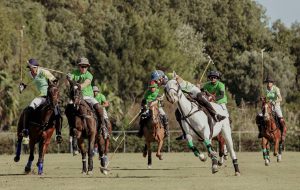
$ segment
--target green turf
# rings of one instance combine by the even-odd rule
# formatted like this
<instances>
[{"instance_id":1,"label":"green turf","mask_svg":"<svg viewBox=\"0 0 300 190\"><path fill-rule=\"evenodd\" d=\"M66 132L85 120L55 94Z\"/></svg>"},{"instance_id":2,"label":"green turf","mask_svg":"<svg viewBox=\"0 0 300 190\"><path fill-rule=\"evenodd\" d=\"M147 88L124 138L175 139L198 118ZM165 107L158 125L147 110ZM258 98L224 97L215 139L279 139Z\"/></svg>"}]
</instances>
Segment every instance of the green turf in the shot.
<instances>
[{"instance_id":1,"label":"green turf","mask_svg":"<svg viewBox=\"0 0 300 190\"><path fill-rule=\"evenodd\" d=\"M282 163L277 163L275 158L271 156L271 162L270 166L266 167L262 158L262 154L258 152L251 153L238 153L239 162L241 173L239 177L234 176L234 172L231 160L227 160L225 166L221 167L218 173L212 175L210 167L211 163L210 160L204 163L199 160L190 153L164 153L164 161L159 161L153 153L153 162L152 169L147 169L147 160L140 154L116 154L113 158L110 165L111 171L109 175L105 176L99 172L99 161L94 157L94 174L91 176L81 175L81 156L73 156L69 154L49 154L45 156L44 175L40 176L35 174L23 175L24 167L28 158L28 155L23 155L19 163L13 163L13 155L4 155L0 156L0 189L9 189L24 190L28 189L41 190L48 189L54 190L97 189L118 189L131 190L135 189L142 190L146 189L179 190L184 190L199 189L208 190L212 189L245 190L249 189L253 190L266 189L278 190L289 189L300 189L300 173L299 152L284 152ZM38 170L35 166L34 173Z\"/></svg>"}]
</instances>

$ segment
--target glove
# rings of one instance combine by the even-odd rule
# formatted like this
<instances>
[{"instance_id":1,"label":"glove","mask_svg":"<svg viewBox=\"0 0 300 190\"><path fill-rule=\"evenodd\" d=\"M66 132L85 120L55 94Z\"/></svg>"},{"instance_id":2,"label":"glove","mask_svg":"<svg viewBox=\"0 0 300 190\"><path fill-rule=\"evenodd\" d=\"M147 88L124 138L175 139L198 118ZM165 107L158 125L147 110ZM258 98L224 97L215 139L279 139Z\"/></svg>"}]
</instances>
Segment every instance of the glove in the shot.
<instances>
[{"instance_id":1,"label":"glove","mask_svg":"<svg viewBox=\"0 0 300 190\"><path fill-rule=\"evenodd\" d=\"M72 78L72 74L70 73L67 74L67 79L71 80Z\"/></svg>"},{"instance_id":2,"label":"glove","mask_svg":"<svg viewBox=\"0 0 300 190\"><path fill-rule=\"evenodd\" d=\"M20 94L21 94L23 90L28 86L22 82L22 83L19 84L19 90Z\"/></svg>"}]
</instances>

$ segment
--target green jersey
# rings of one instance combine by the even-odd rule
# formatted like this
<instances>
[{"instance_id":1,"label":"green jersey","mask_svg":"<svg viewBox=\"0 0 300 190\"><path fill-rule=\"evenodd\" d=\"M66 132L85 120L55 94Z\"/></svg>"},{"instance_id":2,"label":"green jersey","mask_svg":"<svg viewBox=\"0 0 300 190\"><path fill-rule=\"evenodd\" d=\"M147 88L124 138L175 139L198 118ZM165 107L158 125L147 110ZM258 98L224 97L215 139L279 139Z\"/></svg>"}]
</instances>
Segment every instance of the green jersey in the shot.
<instances>
[{"instance_id":1,"label":"green jersey","mask_svg":"<svg viewBox=\"0 0 300 190\"><path fill-rule=\"evenodd\" d=\"M101 106L105 101L106 103L106 98L103 94L99 93L95 96L95 98L100 104Z\"/></svg>"},{"instance_id":2,"label":"green jersey","mask_svg":"<svg viewBox=\"0 0 300 190\"><path fill-rule=\"evenodd\" d=\"M88 71L87 72L83 74L78 70L74 70L71 74L72 74L71 80L73 80L79 82L80 84L84 82L87 78L88 79L91 81L93 80L93 78L92 74ZM86 88L81 89L82 91L83 96L95 97L94 96L92 86L91 84L85 87Z\"/></svg>"},{"instance_id":3,"label":"green jersey","mask_svg":"<svg viewBox=\"0 0 300 190\"><path fill-rule=\"evenodd\" d=\"M281 96L279 88L276 86L274 84L270 90L266 89L266 96L267 100L274 102L279 103L281 99Z\"/></svg>"},{"instance_id":4,"label":"green jersey","mask_svg":"<svg viewBox=\"0 0 300 190\"><path fill-rule=\"evenodd\" d=\"M48 80L52 81L56 79L49 71L38 67L37 74L34 78L31 73L30 71L30 74L33 79L33 82L35 85L37 89L40 93L39 96L47 96L48 84Z\"/></svg>"},{"instance_id":5,"label":"green jersey","mask_svg":"<svg viewBox=\"0 0 300 190\"><path fill-rule=\"evenodd\" d=\"M150 102L155 101L159 94L159 90L158 88L153 92L152 93L150 89L147 90L144 96L144 100L145 99L147 104Z\"/></svg>"},{"instance_id":6,"label":"green jersey","mask_svg":"<svg viewBox=\"0 0 300 190\"><path fill-rule=\"evenodd\" d=\"M218 80L215 84L211 83L212 82L206 83L203 87L203 89L207 91L211 94L215 95L217 99L216 98L216 103L221 104L225 103L226 105L227 101L227 97L225 93L225 87L224 83L223 83L219 81ZM225 95L220 98L218 98L223 94Z\"/></svg>"}]
</instances>

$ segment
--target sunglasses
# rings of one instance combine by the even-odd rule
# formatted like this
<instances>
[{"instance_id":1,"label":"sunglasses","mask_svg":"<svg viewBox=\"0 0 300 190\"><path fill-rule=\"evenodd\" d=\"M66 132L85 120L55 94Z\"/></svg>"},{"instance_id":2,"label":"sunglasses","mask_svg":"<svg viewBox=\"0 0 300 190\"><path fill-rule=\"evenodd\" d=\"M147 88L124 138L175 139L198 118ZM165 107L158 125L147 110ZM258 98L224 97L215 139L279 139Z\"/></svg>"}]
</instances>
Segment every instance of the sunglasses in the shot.
<instances>
[{"instance_id":1,"label":"sunglasses","mask_svg":"<svg viewBox=\"0 0 300 190\"><path fill-rule=\"evenodd\" d=\"M209 78L211 79L217 79L218 77L213 76L211 77Z\"/></svg>"},{"instance_id":2,"label":"sunglasses","mask_svg":"<svg viewBox=\"0 0 300 190\"><path fill-rule=\"evenodd\" d=\"M80 66L80 68L88 68L88 66Z\"/></svg>"}]
</instances>

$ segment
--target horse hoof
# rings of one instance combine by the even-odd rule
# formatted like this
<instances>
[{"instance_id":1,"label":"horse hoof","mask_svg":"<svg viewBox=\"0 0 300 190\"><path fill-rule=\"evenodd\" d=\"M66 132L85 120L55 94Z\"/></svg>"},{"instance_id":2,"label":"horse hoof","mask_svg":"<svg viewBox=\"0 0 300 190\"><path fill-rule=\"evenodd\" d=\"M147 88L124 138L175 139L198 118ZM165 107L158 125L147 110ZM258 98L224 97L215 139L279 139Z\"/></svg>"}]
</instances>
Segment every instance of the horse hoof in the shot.
<instances>
[{"instance_id":1,"label":"horse hoof","mask_svg":"<svg viewBox=\"0 0 300 190\"><path fill-rule=\"evenodd\" d=\"M240 176L241 175L240 172L235 172L235 176Z\"/></svg>"},{"instance_id":2,"label":"horse hoof","mask_svg":"<svg viewBox=\"0 0 300 190\"><path fill-rule=\"evenodd\" d=\"M226 155L228 154L224 155L224 159L227 160L228 159L228 155Z\"/></svg>"},{"instance_id":3,"label":"horse hoof","mask_svg":"<svg viewBox=\"0 0 300 190\"><path fill-rule=\"evenodd\" d=\"M281 161L281 157L280 153L277 157L277 162L280 162Z\"/></svg>"},{"instance_id":4,"label":"horse hoof","mask_svg":"<svg viewBox=\"0 0 300 190\"><path fill-rule=\"evenodd\" d=\"M269 166L270 161L268 159L266 160L265 161L265 166Z\"/></svg>"},{"instance_id":5,"label":"horse hoof","mask_svg":"<svg viewBox=\"0 0 300 190\"><path fill-rule=\"evenodd\" d=\"M89 175L93 175L93 171L89 171L85 174Z\"/></svg>"},{"instance_id":6,"label":"horse hoof","mask_svg":"<svg viewBox=\"0 0 300 190\"><path fill-rule=\"evenodd\" d=\"M27 175L28 174L31 172L31 168L27 167L25 167L24 171Z\"/></svg>"},{"instance_id":7,"label":"horse hoof","mask_svg":"<svg viewBox=\"0 0 300 190\"><path fill-rule=\"evenodd\" d=\"M159 160L163 160L163 158L161 154L159 155L157 155L155 156L159 158Z\"/></svg>"},{"instance_id":8,"label":"horse hoof","mask_svg":"<svg viewBox=\"0 0 300 190\"><path fill-rule=\"evenodd\" d=\"M223 162L222 161L218 161L218 166L222 166L223 164Z\"/></svg>"},{"instance_id":9,"label":"horse hoof","mask_svg":"<svg viewBox=\"0 0 300 190\"><path fill-rule=\"evenodd\" d=\"M218 166L217 165L213 165L212 168L212 174L214 174L218 172Z\"/></svg>"},{"instance_id":10,"label":"horse hoof","mask_svg":"<svg viewBox=\"0 0 300 190\"><path fill-rule=\"evenodd\" d=\"M204 154L201 154L198 156L201 161L204 162L207 160L207 156L206 158Z\"/></svg>"},{"instance_id":11,"label":"horse hoof","mask_svg":"<svg viewBox=\"0 0 300 190\"><path fill-rule=\"evenodd\" d=\"M20 158L20 156L15 156L14 159L15 162L19 162Z\"/></svg>"},{"instance_id":12,"label":"horse hoof","mask_svg":"<svg viewBox=\"0 0 300 190\"><path fill-rule=\"evenodd\" d=\"M79 154L79 151L75 150L74 152L73 150L73 156L75 156Z\"/></svg>"},{"instance_id":13,"label":"horse hoof","mask_svg":"<svg viewBox=\"0 0 300 190\"><path fill-rule=\"evenodd\" d=\"M108 170L107 170L104 168L100 168L100 172L104 174L105 175L109 174L108 173Z\"/></svg>"},{"instance_id":14,"label":"horse hoof","mask_svg":"<svg viewBox=\"0 0 300 190\"><path fill-rule=\"evenodd\" d=\"M147 168L150 169L151 169L151 165L148 165Z\"/></svg>"},{"instance_id":15,"label":"horse hoof","mask_svg":"<svg viewBox=\"0 0 300 190\"><path fill-rule=\"evenodd\" d=\"M147 152L143 152L143 157L145 158L147 156Z\"/></svg>"}]
</instances>

